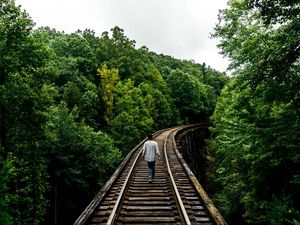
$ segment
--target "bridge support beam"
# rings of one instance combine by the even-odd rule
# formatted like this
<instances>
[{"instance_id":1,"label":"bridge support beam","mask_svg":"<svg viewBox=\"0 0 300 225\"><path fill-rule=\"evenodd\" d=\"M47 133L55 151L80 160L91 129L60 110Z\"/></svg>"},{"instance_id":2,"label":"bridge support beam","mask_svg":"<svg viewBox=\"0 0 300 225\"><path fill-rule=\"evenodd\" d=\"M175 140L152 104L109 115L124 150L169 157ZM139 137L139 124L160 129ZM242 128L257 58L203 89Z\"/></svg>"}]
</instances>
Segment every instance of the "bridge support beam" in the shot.
<instances>
[{"instance_id":1,"label":"bridge support beam","mask_svg":"<svg viewBox=\"0 0 300 225\"><path fill-rule=\"evenodd\" d=\"M208 153L206 148L206 144L205 140L210 137L210 133L207 124L198 125L193 128L189 128L185 130L178 132L175 138L177 147L182 156L200 183L205 188L207 183L206 174L208 163Z\"/></svg>"}]
</instances>

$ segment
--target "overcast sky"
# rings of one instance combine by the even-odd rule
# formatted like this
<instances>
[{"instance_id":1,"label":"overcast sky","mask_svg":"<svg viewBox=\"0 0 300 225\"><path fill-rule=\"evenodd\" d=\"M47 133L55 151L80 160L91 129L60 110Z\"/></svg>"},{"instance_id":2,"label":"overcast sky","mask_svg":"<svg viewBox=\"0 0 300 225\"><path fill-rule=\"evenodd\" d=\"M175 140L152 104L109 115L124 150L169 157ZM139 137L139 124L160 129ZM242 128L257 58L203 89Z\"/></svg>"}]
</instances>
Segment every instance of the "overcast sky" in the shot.
<instances>
[{"instance_id":1,"label":"overcast sky","mask_svg":"<svg viewBox=\"0 0 300 225\"><path fill-rule=\"evenodd\" d=\"M67 33L71 33L77 30L93 29L99 37L105 31L110 31L111 28L118 26L123 29L126 36L130 39L136 41L136 47L146 46L151 51L168 55L181 59L193 60L198 63L205 63L215 69L221 71L225 71L228 65L228 60L218 53L219 49L216 47L218 40L209 38L217 19L218 10L226 7L227 0L16 0L16 4L21 6L27 11L37 27L44 26L48 26Z\"/></svg>"}]
</instances>

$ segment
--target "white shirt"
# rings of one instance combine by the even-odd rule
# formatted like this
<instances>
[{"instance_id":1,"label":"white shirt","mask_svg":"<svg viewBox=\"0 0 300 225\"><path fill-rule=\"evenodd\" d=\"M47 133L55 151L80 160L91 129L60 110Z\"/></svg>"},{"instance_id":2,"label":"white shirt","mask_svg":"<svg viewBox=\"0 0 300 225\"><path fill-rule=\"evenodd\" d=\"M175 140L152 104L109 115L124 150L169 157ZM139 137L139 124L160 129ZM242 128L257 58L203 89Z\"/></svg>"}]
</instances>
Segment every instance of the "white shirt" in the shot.
<instances>
[{"instance_id":1,"label":"white shirt","mask_svg":"<svg viewBox=\"0 0 300 225\"><path fill-rule=\"evenodd\" d=\"M151 162L155 161L156 154L159 155L160 155L160 154L157 142L156 142L152 140L149 140L144 143L143 148L142 155L147 162Z\"/></svg>"}]
</instances>

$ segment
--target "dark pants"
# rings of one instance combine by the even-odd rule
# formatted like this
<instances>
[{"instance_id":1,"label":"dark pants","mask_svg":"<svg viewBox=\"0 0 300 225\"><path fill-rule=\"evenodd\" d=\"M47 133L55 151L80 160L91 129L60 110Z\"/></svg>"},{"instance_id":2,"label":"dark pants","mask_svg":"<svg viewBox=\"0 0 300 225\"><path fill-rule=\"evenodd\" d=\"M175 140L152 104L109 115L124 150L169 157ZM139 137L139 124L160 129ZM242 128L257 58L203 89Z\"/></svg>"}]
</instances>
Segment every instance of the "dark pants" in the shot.
<instances>
[{"instance_id":1,"label":"dark pants","mask_svg":"<svg viewBox=\"0 0 300 225\"><path fill-rule=\"evenodd\" d=\"M153 179L154 179L155 173L155 161L151 161L153 162L147 162L148 164L148 176L152 178Z\"/></svg>"}]
</instances>

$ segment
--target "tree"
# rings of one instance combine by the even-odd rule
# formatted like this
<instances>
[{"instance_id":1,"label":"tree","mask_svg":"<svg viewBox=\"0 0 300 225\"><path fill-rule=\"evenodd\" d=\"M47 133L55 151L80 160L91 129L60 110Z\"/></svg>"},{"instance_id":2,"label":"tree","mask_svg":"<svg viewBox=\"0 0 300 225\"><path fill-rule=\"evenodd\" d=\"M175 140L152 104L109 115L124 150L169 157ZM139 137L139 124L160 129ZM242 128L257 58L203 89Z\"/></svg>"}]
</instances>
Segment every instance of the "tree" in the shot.
<instances>
[{"instance_id":1,"label":"tree","mask_svg":"<svg viewBox=\"0 0 300 225\"><path fill-rule=\"evenodd\" d=\"M189 121L185 122L192 122L199 121L201 113L205 115L208 110L205 104L205 98L207 97L205 93L206 89L205 85L198 80L194 77L189 74L183 72L179 70L173 70L167 79L167 82L170 86L172 90L172 96L175 100L175 104L179 110L181 115L181 119Z\"/></svg>"},{"instance_id":2,"label":"tree","mask_svg":"<svg viewBox=\"0 0 300 225\"><path fill-rule=\"evenodd\" d=\"M14 178L15 168L13 164L13 159L12 155L9 155L4 161L1 155L0 158L0 163L1 168L0 173L0 184L1 182L0 191L0 197L1 195L0 202L0 224L3 225L12 225L13 223L13 219L11 215L11 213L9 209L9 206L13 200L14 196L12 193L9 193L9 181Z\"/></svg>"},{"instance_id":3,"label":"tree","mask_svg":"<svg viewBox=\"0 0 300 225\"><path fill-rule=\"evenodd\" d=\"M154 86L156 85L151 84L147 82L148 83L140 83L139 87L143 93L143 96L145 96L145 100L146 106L149 110L150 115L154 122L153 127L155 130L159 130L164 128L173 126L179 123L180 119L177 117L179 117L179 113L175 106L174 102L172 101L171 94L164 94L163 92L167 92L166 88L162 91L161 91Z\"/></svg>"},{"instance_id":4,"label":"tree","mask_svg":"<svg viewBox=\"0 0 300 225\"><path fill-rule=\"evenodd\" d=\"M212 149L214 150L218 167L217 172L217 179L220 184L220 188L215 197L216 201L229 221L235 224L270 224L274 214L281 215L282 223L277 224L293 224L291 220L297 220L297 202L293 200L298 198L298 194L296 190L299 186L298 179L299 153L295 150L299 147L299 142L296 137L299 135L299 122L294 123L295 120L290 113L294 107L277 102L271 105L262 101L260 96L253 97L250 86L236 79L231 82L223 91L218 103L214 114L212 118L215 125L214 132L216 137L212 143Z\"/></svg>"},{"instance_id":5,"label":"tree","mask_svg":"<svg viewBox=\"0 0 300 225\"><path fill-rule=\"evenodd\" d=\"M101 82L100 84L101 86L102 98L106 107L105 108L106 111L104 117L108 125L110 125L114 117L114 93L116 90L116 85L120 78L118 72L119 71L115 69L109 70L105 64L101 69L98 70L98 74L101 78Z\"/></svg>"},{"instance_id":6,"label":"tree","mask_svg":"<svg viewBox=\"0 0 300 225\"><path fill-rule=\"evenodd\" d=\"M221 11L220 16L220 21L215 30L215 36L221 38L220 48L224 54L230 57L232 62L231 67L235 69L234 73L236 77L224 90L219 100L213 117L216 137L212 145L216 156L218 165L217 176L220 186L219 192L216 197L230 222L240 224L298 224L300 220L299 205L299 193L295 190L299 189L299 148L300 144L297 138L299 134L299 96L300 92L299 59L299 51L300 41L298 33L299 27L299 19L295 13L299 11L299 3L295 1L270 1L266 0L256 1L237 1L233 0L228 3L229 8ZM240 207L235 209L234 204Z\"/></svg>"},{"instance_id":7,"label":"tree","mask_svg":"<svg viewBox=\"0 0 300 225\"><path fill-rule=\"evenodd\" d=\"M0 27L0 50L1 54L0 59L0 74L1 96L3 96L5 84L8 82L10 74L11 74L17 71L24 70L23 67L29 67L27 64L31 65L30 61L33 60L31 56L26 59L26 56L30 56L30 53L32 53L31 47L35 47L32 41L29 36L29 33L34 23L29 19L27 14L14 5L14 1L9 0L5 0L0 2L0 16L1 20ZM1 143L3 150L1 151L5 158L8 151L7 134L7 129L8 125L5 121L7 120L7 116L8 112L5 110L7 102L1 97L0 108L1 112L0 116L1 122L0 127L1 139Z\"/></svg>"},{"instance_id":8,"label":"tree","mask_svg":"<svg viewBox=\"0 0 300 225\"><path fill-rule=\"evenodd\" d=\"M95 77L97 66L96 61L96 57L88 41L84 38L76 34L70 34L68 35L67 34L60 36L56 37L55 40L51 43L51 47L55 50L55 53L57 57L67 58L71 58L75 60L76 64L76 68L80 75L84 75L86 77L91 81L95 81L96 75Z\"/></svg>"},{"instance_id":9,"label":"tree","mask_svg":"<svg viewBox=\"0 0 300 225\"><path fill-rule=\"evenodd\" d=\"M98 117L98 111L100 108L100 102L98 90L95 84L89 81L85 76L79 75L78 77L74 77L74 80L71 80L64 85L63 90L62 100L66 102L69 108L77 107L79 111L79 120L84 120L86 124L96 129L99 128L99 121L97 121Z\"/></svg>"},{"instance_id":10,"label":"tree","mask_svg":"<svg viewBox=\"0 0 300 225\"><path fill-rule=\"evenodd\" d=\"M112 122L110 130L116 141L119 147L123 153L127 154L135 144L143 139L153 128L153 119L150 115L150 111L154 110L148 107L153 104L148 105L145 99L142 94L142 92L139 87L134 87L133 81L129 79L123 82L120 82L117 84L116 91L115 116Z\"/></svg>"},{"instance_id":11,"label":"tree","mask_svg":"<svg viewBox=\"0 0 300 225\"><path fill-rule=\"evenodd\" d=\"M93 196L93 193L100 187L97 185L103 185L105 181L111 175L112 169L120 162L120 152L114 146L112 139L102 132L96 132L90 127L81 122L75 122L78 115L76 107L70 112L67 106L63 101L60 105L50 107L48 112L45 113L47 120L43 128L45 137L44 146L43 146L47 153L49 175L52 185L50 190L51 202L51 211L48 215L53 219L49 224L64 224L69 221L74 221L82 209L82 205L86 205ZM81 198L78 198L78 193L80 193Z\"/></svg>"},{"instance_id":12,"label":"tree","mask_svg":"<svg viewBox=\"0 0 300 225\"><path fill-rule=\"evenodd\" d=\"M26 12L15 6L14 1L9 0L5 0L0 2L0 77L0 118L1 148L2 159L6 162L8 154L14 156L13 165L15 174L6 187L6 197L10 192L13 197L5 199L10 209L9 213L9 217L13 219L13 224L41 224L44 220L45 211L47 204L45 193L48 185L43 153L39 146L41 134L40 124L42 119L39 113L45 106L46 102L40 96L42 83L47 83L45 68L46 62L49 52L42 43L32 37L31 34L33 23Z\"/></svg>"},{"instance_id":13,"label":"tree","mask_svg":"<svg viewBox=\"0 0 300 225\"><path fill-rule=\"evenodd\" d=\"M299 20L296 13L300 10L297 1L270 1L266 0L258 1L252 1L229 1L230 9L221 11L219 18L221 22L215 29L215 36L221 38L221 43L219 46L224 54L228 56L232 59L231 67L236 69L236 73L248 80L252 87L265 82L272 84L267 87L273 88L272 92L274 93L273 98L288 98L284 101L289 101L292 97L295 108L299 108L299 93L300 79L298 74L300 50L299 44L300 40L298 33L299 27Z\"/></svg>"}]
</instances>

